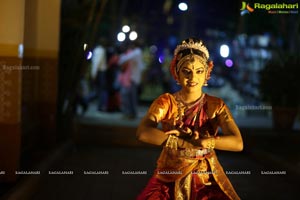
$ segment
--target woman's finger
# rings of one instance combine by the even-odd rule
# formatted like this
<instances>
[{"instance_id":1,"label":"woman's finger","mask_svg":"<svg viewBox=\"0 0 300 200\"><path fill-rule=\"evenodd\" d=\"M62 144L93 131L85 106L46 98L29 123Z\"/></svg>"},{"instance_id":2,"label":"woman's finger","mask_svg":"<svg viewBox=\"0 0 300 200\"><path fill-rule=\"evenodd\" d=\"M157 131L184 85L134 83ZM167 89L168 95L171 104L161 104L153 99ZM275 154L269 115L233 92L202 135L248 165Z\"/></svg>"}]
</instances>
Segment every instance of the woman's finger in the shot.
<instances>
[{"instance_id":1,"label":"woman's finger","mask_svg":"<svg viewBox=\"0 0 300 200\"><path fill-rule=\"evenodd\" d=\"M174 135L179 136L180 134L181 133L177 130L171 130L164 133L167 135Z\"/></svg>"},{"instance_id":2,"label":"woman's finger","mask_svg":"<svg viewBox=\"0 0 300 200\"><path fill-rule=\"evenodd\" d=\"M198 131L194 131L195 139L195 140L199 139L199 132Z\"/></svg>"}]
</instances>

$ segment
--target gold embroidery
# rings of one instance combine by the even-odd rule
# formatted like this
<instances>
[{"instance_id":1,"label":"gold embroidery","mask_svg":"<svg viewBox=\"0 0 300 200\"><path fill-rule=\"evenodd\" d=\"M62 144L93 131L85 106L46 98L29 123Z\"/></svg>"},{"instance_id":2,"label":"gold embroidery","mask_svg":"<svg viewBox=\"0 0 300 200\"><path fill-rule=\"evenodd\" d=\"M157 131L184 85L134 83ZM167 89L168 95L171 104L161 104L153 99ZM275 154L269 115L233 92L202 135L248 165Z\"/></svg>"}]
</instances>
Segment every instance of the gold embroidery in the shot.
<instances>
[{"instance_id":1,"label":"gold embroidery","mask_svg":"<svg viewBox=\"0 0 300 200\"><path fill-rule=\"evenodd\" d=\"M188 200L190 199L191 191L192 174L190 172L189 174L181 179L175 181L175 199L178 200Z\"/></svg>"},{"instance_id":2,"label":"gold embroidery","mask_svg":"<svg viewBox=\"0 0 300 200\"><path fill-rule=\"evenodd\" d=\"M234 189L218 161L214 151L212 151L206 158L198 159L190 159L185 157L181 157L178 155L177 144L177 136L173 136L168 138L167 142L157 162L157 170L154 176L164 182L175 182L174 195L178 197L175 198L185 200L190 197L191 187L191 179L194 172L197 173L197 176L203 185L210 186L210 177L212 176L223 192L231 199L236 200L240 199ZM177 103L174 97L166 93L160 101L159 109L157 109L155 114L162 122L163 127L172 127L178 113ZM220 109L224 103L219 99L206 95L210 103L207 109L207 114L214 128L217 128L216 124L221 122L213 118L217 116L221 118L225 117L220 115ZM158 173L158 171L172 171L176 171L181 173L166 174ZM205 173L209 168L212 173ZM163 111L167 107L167 111L163 112ZM151 111L148 112L152 115Z\"/></svg>"}]
</instances>

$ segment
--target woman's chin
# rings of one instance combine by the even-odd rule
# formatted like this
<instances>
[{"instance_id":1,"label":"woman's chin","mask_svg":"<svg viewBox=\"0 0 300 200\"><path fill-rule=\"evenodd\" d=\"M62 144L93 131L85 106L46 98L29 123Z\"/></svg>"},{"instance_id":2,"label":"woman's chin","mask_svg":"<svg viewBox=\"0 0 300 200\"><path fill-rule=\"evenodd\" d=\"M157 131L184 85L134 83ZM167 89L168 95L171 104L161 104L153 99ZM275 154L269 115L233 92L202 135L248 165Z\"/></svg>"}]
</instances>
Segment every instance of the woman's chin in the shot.
<instances>
[{"instance_id":1,"label":"woman's chin","mask_svg":"<svg viewBox=\"0 0 300 200\"><path fill-rule=\"evenodd\" d=\"M201 87L197 86L189 86L191 87L186 87L186 90L189 92L197 92L201 91Z\"/></svg>"}]
</instances>

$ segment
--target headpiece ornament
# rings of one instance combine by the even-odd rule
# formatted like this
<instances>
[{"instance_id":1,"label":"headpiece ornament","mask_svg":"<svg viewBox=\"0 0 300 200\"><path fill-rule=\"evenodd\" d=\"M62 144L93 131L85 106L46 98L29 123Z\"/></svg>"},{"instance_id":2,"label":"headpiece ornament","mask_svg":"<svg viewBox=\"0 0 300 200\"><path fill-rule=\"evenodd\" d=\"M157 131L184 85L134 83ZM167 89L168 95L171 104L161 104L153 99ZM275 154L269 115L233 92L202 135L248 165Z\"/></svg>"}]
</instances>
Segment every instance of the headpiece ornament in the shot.
<instances>
[{"instance_id":1,"label":"headpiece ornament","mask_svg":"<svg viewBox=\"0 0 300 200\"><path fill-rule=\"evenodd\" d=\"M186 49L195 49L200 51L203 52L206 57L207 60L209 58L209 54L208 50L204 44L203 44L202 40L197 40L190 38L189 37L188 41L186 40L182 41L182 43L178 45L177 46L175 50L174 51L174 56L178 56L176 55L181 51L185 50Z\"/></svg>"},{"instance_id":2,"label":"headpiece ornament","mask_svg":"<svg viewBox=\"0 0 300 200\"><path fill-rule=\"evenodd\" d=\"M189 38L184 40L178 45L174 51L174 56L171 62L170 66L170 70L172 75L177 82L179 77L178 78L180 68L184 62L190 60L190 61L197 57L197 59L198 57L200 62L202 62L204 66L206 66L207 71L206 75L206 79L204 85L207 85L207 81L210 79L210 75L213 68L213 63L209 58L209 53L207 48L202 41L202 40L194 38Z\"/></svg>"}]
</instances>

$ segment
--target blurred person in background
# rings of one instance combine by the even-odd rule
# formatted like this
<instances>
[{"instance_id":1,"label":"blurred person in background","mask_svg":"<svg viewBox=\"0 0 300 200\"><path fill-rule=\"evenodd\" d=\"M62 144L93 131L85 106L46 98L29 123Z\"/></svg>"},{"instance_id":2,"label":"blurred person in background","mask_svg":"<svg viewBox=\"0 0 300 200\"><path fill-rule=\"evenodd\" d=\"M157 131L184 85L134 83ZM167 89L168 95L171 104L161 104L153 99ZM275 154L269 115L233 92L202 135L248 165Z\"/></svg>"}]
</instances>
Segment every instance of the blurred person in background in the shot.
<instances>
[{"instance_id":1,"label":"blurred person in background","mask_svg":"<svg viewBox=\"0 0 300 200\"><path fill-rule=\"evenodd\" d=\"M106 49L103 45L103 39L100 39L100 41L93 51L92 61L91 70L91 77L94 83L95 83L95 87L96 93L98 100L97 105L98 103L98 111L106 111L107 107L108 96L107 91L107 81L106 79L107 63Z\"/></svg>"},{"instance_id":2,"label":"blurred person in background","mask_svg":"<svg viewBox=\"0 0 300 200\"><path fill-rule=\"evenodd\" d=\"M119 89L120 89L117 78L120 68L119 63L118 65L119 59L119 54L116 48L112 47L108 49L108 62L107 77L106 75L107 81L107 86L108 98L107 111L109 112L113 112L120 111L120 100Z\"/></svg>"},{"instance_id":3,"label":"blurred person in background","mask_svg":"<svg viewBox=\"0 0 300 200\"><path fill-rule=\"evenodd\" d=\"M121 96L121 106L124 117L129 119L133 119L137 117L138 101L138 91L141 81L142 73L145 67L143 59L143 54L142 50L136 42L131 44L126 52L120 55L119 61L119 65L122 66L122 72L118 79L122 85L120 90Z\"/></svg>"},{"instance_id":4,"label":"blurred person in background","mask_svg":"<svg viewBox=\"0 0 300 200\"><path fill-rule=\"evenodd\" d=\"M138 200L153 199L162 199L166 200L181 199L190 200L217 199L222 200L233 199L235 200L240 199L226 175L218 160L214 149L230 151L242 151L243 147L243 141L239 130L228 108L222 99L206 94L202 92L202 87L207 85L213 65L212 61L209 60L209 53L206 47L200 39L190 38L182 41L176 48L170 67L172 76L181 87L181 89L173 94L167 93L163 94L154 101L139 126L137 132L137 136L139 140L151 144L164 146L157 163L157 167L152 177L145 188L137 198ZM160 122L162 125L162 129L157 128ZM222 133L217 132L220 126Z\"/></svg>"},{"instance_id":5,"label":"blurred person in background","mask_svg":"<svg viewBox=\"0 0 300 200\"><path fill-rule=\"evenodd\" d=\"M89 101L90 102L92 98L90 90L89 79L89 74L86 69L82 67L80 73L80 80L77 86L76 91L75 101L74 112L77 114L84 115L88 109L89 105ZM81 110L79 114L78 106L80 106Z\"/></svg>"}]
</instances>

